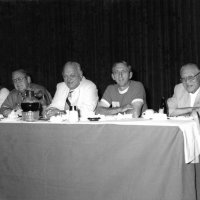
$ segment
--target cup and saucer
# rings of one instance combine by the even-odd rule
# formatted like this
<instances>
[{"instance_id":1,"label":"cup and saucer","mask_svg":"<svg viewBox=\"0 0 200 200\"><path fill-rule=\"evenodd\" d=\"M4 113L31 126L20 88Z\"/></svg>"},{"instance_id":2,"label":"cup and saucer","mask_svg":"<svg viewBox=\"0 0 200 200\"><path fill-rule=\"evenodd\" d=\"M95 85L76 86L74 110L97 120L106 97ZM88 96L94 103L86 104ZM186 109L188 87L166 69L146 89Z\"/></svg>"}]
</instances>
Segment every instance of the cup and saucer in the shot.
<instances>
[{"instance_id":1,"label":"cup and saucer","mask_svg":"<svg viewBox=\"0 0 200 200\"><path fill-rule=\"evenodd\" d=\"M148 109L142 113L142 118L147 119L152 119L154 115L154 113L155 113L153 109Z\"/></svg>"},{"instance_id":2,"label":"cup and saucer","mask_svg":"<svg viewBox=\"0 0 200 200\"><path fill-rule=\"evenodd\" d=\"M142 113L142 118L146 119L161 120L167 120L167 115L163 113L157 113L153 111L155 110L151 109L147 109L146 111Z\"/></svg>"}]
</instances>

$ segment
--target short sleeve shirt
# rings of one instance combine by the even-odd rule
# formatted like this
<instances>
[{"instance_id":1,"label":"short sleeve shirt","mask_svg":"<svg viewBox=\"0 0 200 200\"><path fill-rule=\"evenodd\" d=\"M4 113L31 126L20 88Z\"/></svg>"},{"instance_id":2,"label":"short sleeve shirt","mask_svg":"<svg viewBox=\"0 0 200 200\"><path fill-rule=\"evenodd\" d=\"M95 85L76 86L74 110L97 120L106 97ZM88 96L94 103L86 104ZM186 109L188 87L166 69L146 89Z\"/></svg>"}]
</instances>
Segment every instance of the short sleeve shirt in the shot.
<instances>
[{"instance_id":1,"label":"short sleeve shirt","mask_svg":"<svg viewBox=\"0 0 200 200\"><path fill-rule=\"evenodd\" d=\"M129 87L127 91L127 92L120 94L118 89L118 85L117 84L111 85L108 86L105 91L103 95L102 100L106 101L110 106L115 107L120 107L129 104L131 104L134 100L139 99L143 100L144 104L143 109L144 111L147 107L146 102L146 94L143 86L141 82L139 82L131 80L130 83Z\"/></svg>"}]
</instances>

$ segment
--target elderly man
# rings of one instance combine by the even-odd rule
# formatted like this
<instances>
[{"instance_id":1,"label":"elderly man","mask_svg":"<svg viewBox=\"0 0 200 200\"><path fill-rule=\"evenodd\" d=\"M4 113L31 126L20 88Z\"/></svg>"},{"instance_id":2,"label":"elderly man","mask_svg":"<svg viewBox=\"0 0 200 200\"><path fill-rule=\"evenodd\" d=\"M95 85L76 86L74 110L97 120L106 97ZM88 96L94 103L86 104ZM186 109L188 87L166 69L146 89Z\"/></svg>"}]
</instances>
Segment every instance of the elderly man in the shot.
<instances>
[{"instance_id":1,"label":"elderly man","mask_svg":"<svg viewBox=\"0 0 200 200\"><path fill-rule=\"evenodd\" d=\"M181 67L180 72L181 79L181 83L175 86L174 93L172 97L168 99L168 102L169 116L189 115L194 111L199 111L200 109L200 70L196 64L189 63Z\"/></svg>"},{"instance_id":2,"label":"elderly man","mask_svg":"<svg viewBox=\"0 0 200 200\"><path fill-rule=\"evenodd\" d=\"M124 62L119 62L114 64L112 68L112 75L111 73L112 79L117 83L113 85L109 85L105 91L101 100L98 105L97 110L96 108L96 113L101 114L108 115L112 115L120 113L128 113L132 114L136 118L140 116L143 111L147 109L146 100L146 94L142 83L135 81L129 79L131 79L133 74L131 70L131 66L128 66L127 63L123 61Z\"/></svg>"},{"instance_id":3,"label":"elderly man","mask_svg":"<svg viewBox=\"0 0 200 200\"><path fill-rule=\"evenodd\" d=\"M77 106L81 116L85 116L94 111L95 110L98 99L97 89L95 84L89 80L88 80L84 77L79 63L69 61L64 65L62 74L63 76L64 82L58 83L57 85L57 89L51 104L47 109L46 112L47 116L50 117L57 114L58 113L63 110L68 110L70 105L71 106Z\"/></svg>"},{"instance_id":4,"label":"elderly man","mask_svg":"<svg viewBox=\"0 0 200 200\"><path fill-rule=\"evenodd\" d=\"M52 99L50 93L42 86L32 83L31 82L30 77L24 69L18 69L20 70L13 71L12 74L12 79L15 89L12 90L7 97L3 103L0 110L1 114L3 114L6 118L13 110L18 111L16 110L21 110L21 101L22 103L24 96L25 98L25 92L26 90L30 90L34 91L36 95L40 95L44 96L43 102L42 103L46 105L48 105L50 104Z\"/></svg>"}]
</instances>

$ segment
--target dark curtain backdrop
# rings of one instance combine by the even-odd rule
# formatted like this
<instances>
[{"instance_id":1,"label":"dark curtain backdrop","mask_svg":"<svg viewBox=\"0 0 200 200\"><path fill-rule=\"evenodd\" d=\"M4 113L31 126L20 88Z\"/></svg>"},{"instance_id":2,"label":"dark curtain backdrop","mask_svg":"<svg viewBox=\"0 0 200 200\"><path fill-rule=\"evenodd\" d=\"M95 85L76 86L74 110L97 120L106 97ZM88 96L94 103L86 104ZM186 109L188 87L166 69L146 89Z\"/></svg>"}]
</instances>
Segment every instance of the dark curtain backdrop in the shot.
<instances>
[{"instance_id":1,"label":"dark curtain backdrop","mask_svg":"<svg viewBox=\"0 0 200 200\"><path fill-rule=\"evenodd\" d=\"M190 62L199 63L200 43L200 0L72 0L58 1L32 0L23 1L15 0L9 1L0 1L0 64L1 70L0 79L0 83L10 89L12 88L11 77L11 72L17 68L26 68L32 75L34 82L44 85L53 95L55 91L57 82L62 81L61 72L63 65L66 61L73 60L78 61L82 65L85 76L95 82L99 90L100 98L108 84L112 83L110 75L112 64L117 61L124 60L128 62L133 68L134 72L134 79L141 81L144 85L147 93L148 106L157 110L161 96L170 97L173 92L174 85L179 82L179 70L182 64Z\"/></svg>"}]
</instances>

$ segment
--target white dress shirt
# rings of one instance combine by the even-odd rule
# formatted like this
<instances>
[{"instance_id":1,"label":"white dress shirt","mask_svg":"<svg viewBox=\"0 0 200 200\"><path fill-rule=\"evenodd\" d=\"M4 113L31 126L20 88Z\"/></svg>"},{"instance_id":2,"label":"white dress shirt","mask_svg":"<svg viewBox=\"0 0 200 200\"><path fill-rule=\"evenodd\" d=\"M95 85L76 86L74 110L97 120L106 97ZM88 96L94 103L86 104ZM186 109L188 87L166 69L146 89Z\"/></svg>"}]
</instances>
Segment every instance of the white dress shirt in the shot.
<instances>
[{"instance_id":1,"label":"white dress shirt","mask_svg":"<svg viewBox=\"0 0 200 200\"><path fill-rule=\"evenodd\" d=\"M77 106L77 107L80 111L81 115L86 115L86 114L94 111L96 107L98 100L98 94L96 86L92 81L88 80L84 77L83 77L79 85L76 89L74 89L70 96L69 101L70 101L72 106ZM52 102L49 107L53 107L57 108L61 110L65 110L68 109L68 108L66 104L66 100L70 91L70 90L65 83L66 82L62 82L57 84L57 89L53 99Z\"/></svg>"},{"instance_id":2,"label":"white dress shirt","mask_svg":"<svg viewBox=\"0 0 200 200\"><path fill-rule=\"evenodd\" d=\"M190 104L192 108L194 106L195 100L197 96L197 95L200 91L200 89L199 87L195 93L190 93L190 102L192 104Z\"/></svg>"}]
</instances>

